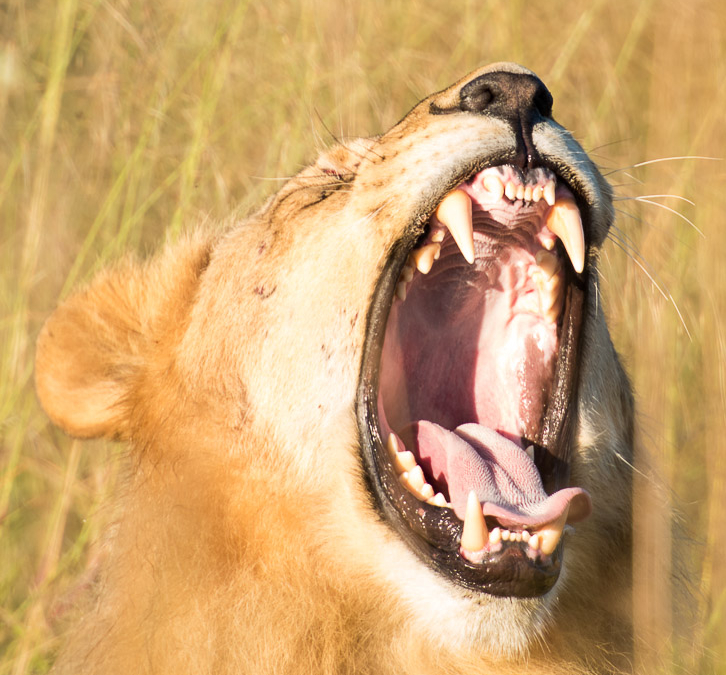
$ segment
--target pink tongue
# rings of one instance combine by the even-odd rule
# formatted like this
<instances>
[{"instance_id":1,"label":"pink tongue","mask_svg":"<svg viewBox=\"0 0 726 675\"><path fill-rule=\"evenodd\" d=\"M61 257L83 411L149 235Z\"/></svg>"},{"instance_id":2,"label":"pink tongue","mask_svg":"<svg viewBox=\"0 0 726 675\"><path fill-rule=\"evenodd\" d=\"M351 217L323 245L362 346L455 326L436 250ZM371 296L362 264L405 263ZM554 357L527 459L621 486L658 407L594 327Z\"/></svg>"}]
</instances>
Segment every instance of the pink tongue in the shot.
<instances>
[{"instance_id":1,"label":"pink tongue","mask_svg":"<svg viewBox=\"0 0 726 675\"><path fill-rule=\"evenodd\" d=\"M451 431L432 422L421 420L410 427L417 446L414 450L425 473L434 478L437 489L448 489L449 499L457 516L463 520L465 514L468 494L473 488L482 504L484 515L494 517L505 527L536 528L555 521L569 508L567 523L585 519L592 512L589 494L581 488L567 488L550 495L544 491L539 473L534 463L523 449L494 430L475 423L464 424Z\"/></svg>"}]
</instances>

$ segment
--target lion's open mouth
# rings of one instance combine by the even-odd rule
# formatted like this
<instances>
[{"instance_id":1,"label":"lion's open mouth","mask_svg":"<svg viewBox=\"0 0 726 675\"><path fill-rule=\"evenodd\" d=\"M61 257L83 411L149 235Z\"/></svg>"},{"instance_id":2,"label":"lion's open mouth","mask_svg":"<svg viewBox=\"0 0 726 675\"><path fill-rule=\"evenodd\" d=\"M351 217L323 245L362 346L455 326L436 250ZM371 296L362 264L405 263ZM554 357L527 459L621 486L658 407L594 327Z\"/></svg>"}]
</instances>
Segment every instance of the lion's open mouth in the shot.
<instances>
[{"instance_id":1,"label":"lion's open mouth","mask_svg":"<svg viewBox=\"0 0 726 675\"><path fill-rule=\"evenodd\" d=\"M414 246L393 255L374 299L358 404L370 479L386 516L425 560L463 585L497 595L534 596L550 590L559 575L563 530L590 514L590 498L583 489L568 487L571 405L576 379L576 356L582 306L585 241L581 218L573 193L550 169L539 168L524 171L506 164L481 170L443 198Z\"/></svg>"}]
</instances>

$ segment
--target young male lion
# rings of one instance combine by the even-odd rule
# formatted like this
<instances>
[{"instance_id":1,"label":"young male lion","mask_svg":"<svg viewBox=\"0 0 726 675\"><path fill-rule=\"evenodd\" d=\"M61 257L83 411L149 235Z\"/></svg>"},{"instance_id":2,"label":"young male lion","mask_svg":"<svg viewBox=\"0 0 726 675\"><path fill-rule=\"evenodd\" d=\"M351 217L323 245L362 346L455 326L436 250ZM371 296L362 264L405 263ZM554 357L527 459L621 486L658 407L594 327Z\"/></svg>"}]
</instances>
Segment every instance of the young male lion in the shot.
<instances>
[{"instance_id":1,"label":"young male lion","mask_svg":"<svg viewBox=\"0 0 726 675\"><path fill-rule=\"evenodd\" d=\"M220 229L198 230L147 263L124 261L62 304L46 323L37 345L37 390L50 418L73 436L125 438L132 447L133 469L121 499L112 552L94 598L56 665L59 673L540 673L609 671L627 662L632 410L631 391L610 341L598 296L598 254L613 219L610 188L572 136L552 119L552 96L535 74L513 64L494 64L423 100L387 133L337 145L292 179L253 216Z\"/></svg>"}]
</instances>

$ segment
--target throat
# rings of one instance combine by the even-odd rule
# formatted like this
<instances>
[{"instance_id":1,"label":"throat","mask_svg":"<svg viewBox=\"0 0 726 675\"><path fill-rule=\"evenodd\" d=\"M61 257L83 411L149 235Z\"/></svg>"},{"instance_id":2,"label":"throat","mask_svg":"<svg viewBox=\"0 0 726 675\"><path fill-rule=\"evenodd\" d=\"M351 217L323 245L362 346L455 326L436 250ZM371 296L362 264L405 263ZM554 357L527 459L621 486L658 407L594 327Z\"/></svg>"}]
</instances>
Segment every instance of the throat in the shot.
<instances>
[{"instance_id":1,"label":"throat","mask_svg":"<svg viewBox=\"0 0 726 675\"><path fill-rule=\"evenodd\" d=\"M453 250L443 249L441 259L430 273L412 285L404 303L394 302L389 319L381 364L381 418L390 430L401 433L410 423L425 420L450 430L470 422L488 427L517 443L536 437L553 379L558 347L557 324L542 314L540 293L534 280L539 269L528 251L509 248L497 251L496 257L480 256L470 266ZM488 247L485 238L477 248L483 250Z\"/></svg>"}]
</instances>

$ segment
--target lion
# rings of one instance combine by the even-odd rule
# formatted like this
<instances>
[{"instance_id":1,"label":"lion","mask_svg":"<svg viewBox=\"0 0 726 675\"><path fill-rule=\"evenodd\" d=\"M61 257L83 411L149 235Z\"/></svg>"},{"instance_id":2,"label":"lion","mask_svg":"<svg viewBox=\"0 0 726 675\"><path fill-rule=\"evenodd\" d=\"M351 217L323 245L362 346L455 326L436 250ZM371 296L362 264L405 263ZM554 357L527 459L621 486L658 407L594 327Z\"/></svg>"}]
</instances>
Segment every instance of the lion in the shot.
<instances>
[{"instance_id":1,"label":"lion","mask_svg":"<svg viewBox=\"0 0 726 675\"><path fill-rule=\"evenodd\" d=\"M552 118L552 94L533 72L511 63L499 63L479 69L422 101L383 135L340 142L291 179L252 216L192 230L146 263L127 257L60 304L41 330L37 346L36 391L51 420L73 437L121 439L130 445L129 474L119 496L107 562L55 666L58 673L521 673L613 672L628 669L630 653L631 476L634 414L631 388L611 341L599 297L598 256L614 217L611 188L571 134Z\"/></svg>"}]
</instances>

